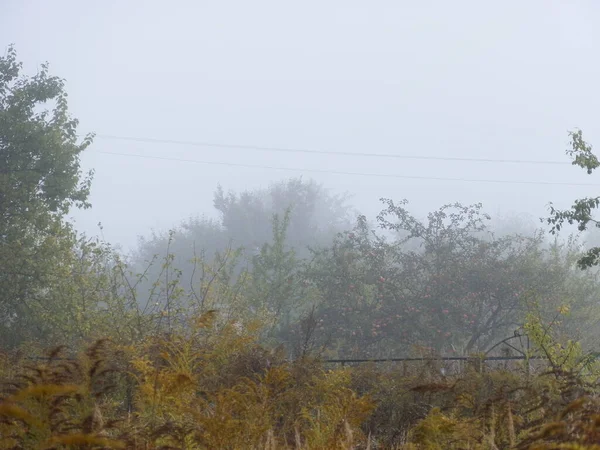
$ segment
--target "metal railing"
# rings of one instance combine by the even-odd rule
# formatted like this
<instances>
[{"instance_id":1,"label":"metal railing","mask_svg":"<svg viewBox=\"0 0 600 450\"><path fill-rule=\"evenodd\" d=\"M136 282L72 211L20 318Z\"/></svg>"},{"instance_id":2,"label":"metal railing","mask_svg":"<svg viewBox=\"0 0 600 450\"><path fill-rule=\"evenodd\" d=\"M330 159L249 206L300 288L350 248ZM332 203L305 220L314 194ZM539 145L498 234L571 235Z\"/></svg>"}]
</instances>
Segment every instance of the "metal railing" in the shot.
<instances>
[{"instance_id":1,"label":"metal railing","mask_svg":"<svg viewBox=\"0 0 600 450\"><path fill-rule=\"evenodd\" d=\"M480 357L474 356L471 357L467 356L432 357L414 357L392 358L376 358L339 359L328 359L322 361L325 363L329 363L334 364L338 363L344 365L347 363L374 363L397 362L437 361L502 361L525 360L545 360L545 357L535 356L528 357L520 355L522 356L484 356Z\"/></svg>"}]
</instances>

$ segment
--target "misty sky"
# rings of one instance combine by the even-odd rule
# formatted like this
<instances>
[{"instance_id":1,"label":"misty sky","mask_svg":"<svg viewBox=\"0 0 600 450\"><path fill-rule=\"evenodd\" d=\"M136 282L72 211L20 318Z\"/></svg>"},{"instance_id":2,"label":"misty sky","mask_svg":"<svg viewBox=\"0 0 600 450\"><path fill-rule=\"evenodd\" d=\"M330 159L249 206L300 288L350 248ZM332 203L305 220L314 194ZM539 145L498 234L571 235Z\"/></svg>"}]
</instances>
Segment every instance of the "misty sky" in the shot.
<instances>
[{"instance_id":1,"label":"misty sky","mask_svg":"<svg viewBox=\"0 0 600 450\"><path fill-rule=\"evenodd\" d=\"M72 113L80 119L80 131L117 136L337 151L476 158L565 161L564 165L505 164L318 155L161 144L98 138L82 159L84 169L96 169L89 211L73 213L79 229L96 235L98 222L102 222L106 239L129 248L152 228L167 229L193 214L212 213L212 194L218 183L236 191L267 186L269 182L300 175L320 181L334 190L352 192L355 206L372 217L380 208L378 197L408 198L414 212L421 215L447 202L482 202L489 213L529 213L534 219L542 215L549 200L566 207L575 198L599 193L600 177L570 166L564 153L570 128L581 127L587 140L600 146L599 102L600 42L596 26L600 21L600 3L593 1L370 1L127 1L105 0L101 2L0 0L0 43L3 49L13 42L27 73L34 73L39 64L49 60L53 74L66 78ZM599 187L472 182L312 173L308 169L384 174L417 177L597 183ZM304 169L288 171L182 162L108 154L103 152Z\"/></svg>"}]
</instances>

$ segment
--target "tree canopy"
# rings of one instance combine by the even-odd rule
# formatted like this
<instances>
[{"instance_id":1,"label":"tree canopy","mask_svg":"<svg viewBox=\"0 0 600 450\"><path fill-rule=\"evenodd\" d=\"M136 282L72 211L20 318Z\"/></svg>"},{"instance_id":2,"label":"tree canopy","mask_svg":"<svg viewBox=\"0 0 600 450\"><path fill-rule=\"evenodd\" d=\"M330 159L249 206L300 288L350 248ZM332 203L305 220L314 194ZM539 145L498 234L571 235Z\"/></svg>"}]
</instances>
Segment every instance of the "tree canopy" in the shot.
<instances>
[{"instance_id":1,"label":"tree canopy","mask_svg":"<svg viewBox=\"0 0 600 450\"><path fill-rule=\"evenodd\" d=\"M63 218L72 206L87 208L92 174L82 175L78 156L92 143L92 136L87 136L80 141L77 134L78 121L69 115L64 80L50 75L47 64L42 65L37 74L30 77L22 74L22 65L17 60L16 51L11 46L6 55L0 58L0 327L13 329L31 318L32 300L43 296L51 280L62 275L61 269L74 246L74 233ZM27 323L27 329L38 328L43 324Z\"/></svg>"}]
</instances>

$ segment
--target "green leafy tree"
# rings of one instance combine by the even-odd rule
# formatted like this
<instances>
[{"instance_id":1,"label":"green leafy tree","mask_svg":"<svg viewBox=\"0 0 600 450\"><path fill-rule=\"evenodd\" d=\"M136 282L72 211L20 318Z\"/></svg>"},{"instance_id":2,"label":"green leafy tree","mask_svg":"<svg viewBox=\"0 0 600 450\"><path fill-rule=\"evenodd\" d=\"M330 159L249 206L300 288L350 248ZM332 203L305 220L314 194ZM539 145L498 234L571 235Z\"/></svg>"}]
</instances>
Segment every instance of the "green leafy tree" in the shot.
<instances>
[{"instance_id":1,"label":"green leafy tree","mask_svg":"<svg viewBox=\"0 0 600 450\"><path fill-rule=\"evenodd\" d=\"M75 234L63 219L71 207L89 207L88 198L92 174L82 175L78 156L93 140L89 135L79 142L77 132L78 121L69 115L63 79L49 75L48 64L43 64L37 74L30 77L21 74L22 66L13 47L9 47L6 55L0 58L0 332L3 339L14 340L16 330L37 330L43 333L43 324L34 321L32 298L41 298L51 280L60 275L65 255L71 252L76 242Z\"/></svg>"},{"instance_id":2,"label":"green leafy tree","mask_svg":"<svg viewBox=\"0 0 600 450\"><path fill-rule=\"evenodd\" d=\"M290 215L289 209L282 218L275 214L272 220L273 237L271 243L265 243L258 254L253 257L250 269L251 285L248 295L250 304L256 309L265 311L265 316L270 318L272 326L269 332L270 337L276 336L280 340L290 341L290 329L294 322L298 321L306 306L310 301L306 286L302 283L301 262L297 257L295 249L286 244L286 233L289 225Z\"/></svg>"},{"instance_id":3,"label":"green leafy tree","mask_svg":"<svg viewBox=\"0 0 600 450\"><path fill-rule=\"evenodd\" d=\"M594 218L593 213L600 205L600 196L576 199L571 207L565 210L557 209L551 202L550 207L550 217L541 220L545 221L552 226L550 232L554 234L558 233L566 224L572 225L576 224L580 232L586 231L590 226L600 228L600 221ZM581 130L569 132L570 140L570 147L565 151L572 159L572 164L584 168L589 176L592 172L600 166L600 162L592 150L592 146L585 141ZM586 251L585 255L580 258L578 262L579 267L583 269L598 265L600 262L600 247L594 246Z\"/></svg>"}]
</instances>

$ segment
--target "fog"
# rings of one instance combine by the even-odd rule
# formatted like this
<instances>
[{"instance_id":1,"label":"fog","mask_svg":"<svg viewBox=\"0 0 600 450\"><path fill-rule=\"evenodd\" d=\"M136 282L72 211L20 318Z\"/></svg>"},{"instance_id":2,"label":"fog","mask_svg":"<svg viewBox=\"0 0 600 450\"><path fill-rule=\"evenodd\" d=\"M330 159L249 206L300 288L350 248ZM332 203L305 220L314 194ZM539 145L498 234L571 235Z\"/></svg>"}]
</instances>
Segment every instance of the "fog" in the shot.
<instances>
[{"instance_id":1,"label":"fog","mask_svg":"<svg viewBox=\"0 0 600 450\"><path fill-rule=\"evenodd\" d=\"M131 250L140 235L172 227L193 215L215 216L212 196L218 184L236 192L261 188L293 176L316 180L336 192L350 192L354 208L372 217L382 208L378 198L409 199L411 212L421 216L447 202L483 203L487 212L504 217L523 216L534 222L545 213L549 201L566 208L575 198L591 195L600 180L570 165L566 155L568 129L582 128L588 142L600 142L600 126L597 120L600 40L594 25L600 21L600 5L592 1L419 2L397 1L360 2L192 1L40 1L4 0L0 5L0 38L3 48L14 42L26 73L33 73L40 64L49 60L52 73L66 78L72 115L80 119L80 133L95 132L98 138L82 157L83 169L95 169L90 210L71 212L78 230L97 235L100 221L106 240ZM446 158L547 161L559 164L543 164L335 155L330 152ZM255 147L323 151L319 153L260 150ZM150 140L221 144L221 146L157 143Z\"/></svg>"}]
</instances>

